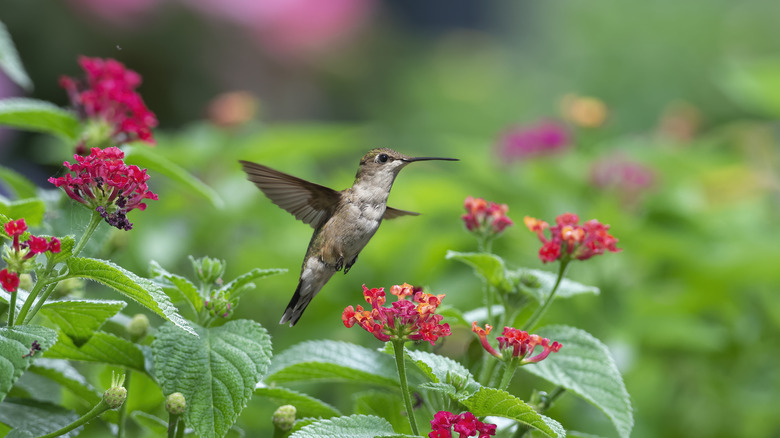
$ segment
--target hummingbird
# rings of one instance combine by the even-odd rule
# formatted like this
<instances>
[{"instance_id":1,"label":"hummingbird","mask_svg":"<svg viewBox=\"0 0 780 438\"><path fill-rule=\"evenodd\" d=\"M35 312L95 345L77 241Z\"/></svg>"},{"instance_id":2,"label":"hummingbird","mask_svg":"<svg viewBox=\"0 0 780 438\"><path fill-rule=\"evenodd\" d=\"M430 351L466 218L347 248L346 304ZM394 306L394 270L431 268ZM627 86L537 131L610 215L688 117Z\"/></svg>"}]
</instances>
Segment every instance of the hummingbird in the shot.
<instances>
[{"instance_id":1,"label":"hummingbird","mask_svg":"<svg viewBox=\"0 0 780 438\"><path fill-rule=\"evenodd\" d=\"M459 161L453 158L423 157L410 157L388 148L377 148L371 150L362 157L353 185L345 190L337 191L278 171L263 165L247 161L240 162L249 179L275 204L315 229L303 261L298 285L279 323L289 323L290 328L295 325L310 302L336 272L342 270L346 274L355 263L359 254L377 230L383 219L392 219L403 216L418 216L418 213L388 207L386 203L394 181L400 170L410 163L431 160Z\"/></svg>"}]
</instances>

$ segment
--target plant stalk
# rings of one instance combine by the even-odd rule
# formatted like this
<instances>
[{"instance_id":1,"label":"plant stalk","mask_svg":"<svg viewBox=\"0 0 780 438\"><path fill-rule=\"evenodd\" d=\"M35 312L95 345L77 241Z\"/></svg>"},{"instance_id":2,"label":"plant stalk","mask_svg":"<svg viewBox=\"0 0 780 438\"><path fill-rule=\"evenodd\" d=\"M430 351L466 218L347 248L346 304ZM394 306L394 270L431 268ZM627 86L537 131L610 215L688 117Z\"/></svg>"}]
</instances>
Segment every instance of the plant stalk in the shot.
<instances>
[{"instance_id":1,"label":"plant stalk","mask_svg":"<svg viewBox=\"0 0 780 438\"><path fill-rule=\"evenodd\" d=\"M409 390L405 368L404 349L404 340L391 340L394 350L394 351L401 389L403 396L406 409L413 435L419 435L411 399L411 395Z\"/></svg>"},{"instance_id":2,"label":"plant stalk","mask_svg":"<svg viewBox=\"0 0 780 438\"><path fill-rule=\"evenodd\" d=\"M566 270L569 263L568 259L567 261L561 261L557 278L554 286L543 305L536 310L522 328L523 331L530 332L536 325L544 314L546 313L554 299L556 293L564 276Z\"/></svg>"},{"instance_id":3,"label":"plant stalk","mask_svg":"<svg viewBox=\"0 0 780 438\"><path fill-rule=\"evenodd\" d=\"M101 399L99 403L88 412L72 423L58 430L42 436L39 438L53 438L64 434L78 427L83 425L102 414L104 412L110 409L107 403Z\"/></svg>"},{"instance_id":4,"label":"plant stalk","mask_svg":"<svg viewBox=\"0 0 780 438\"><path fill-rule=\"evenodd\" d=\"M94 232L102 220L102 218L97 211L93 211L91 216L90 221L84 233L79 241L73 250L73 256L76 257L79 255L84 248Z\"/></svg>"}]
</instances>

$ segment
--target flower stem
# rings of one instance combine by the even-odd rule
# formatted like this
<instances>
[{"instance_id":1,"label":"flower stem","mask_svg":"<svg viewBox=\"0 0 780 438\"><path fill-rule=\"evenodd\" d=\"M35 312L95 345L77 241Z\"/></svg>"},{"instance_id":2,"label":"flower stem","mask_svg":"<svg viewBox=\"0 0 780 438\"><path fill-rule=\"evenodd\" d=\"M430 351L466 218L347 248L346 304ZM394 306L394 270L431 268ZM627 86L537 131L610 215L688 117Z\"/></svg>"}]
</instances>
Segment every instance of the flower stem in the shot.
<instances>
[{"instance_id":1,"label":"flower stem","mask_svg":"<svg viewBox=\"0 0 780 438\"><path fill-rule=\"evenodd\" d=\"M554 299L555 295L564 276L567 267L570 261L561 261L557 278L554 286L543 305L536 310L525 324L522 329L524 331L530 332L549 308Z\"/></svg>"},{"instance_id":2,"label":"flower stem","mask_svg":"<svg viewBox=\"0 0 780 438\"><path fill-rule=\"evenodd\" d=\"M120 406L118 413L118 421L117 438L124 438L125 434L126 425L127 409L127 403L125 402ZM125 370L125 379L124 384L125 388L130 388L130 383L131 371L128 367Z\"/></svg>"},{"instance_id":3,"label":"flower stem","mask_svg":"<svg viewBox=\"0 0 780 438\"><path fill-rule=\"evenodd\" d=\"M99 403L88 412L72 423L54 432L42 436L39 438L53 438L64 434L78 427L83 425L102 414L104 412L110 409L109 405L102 399Z\"/></svg>"},{"instance_id":4,"label":"flower stem","mask_svg":"<svg viewBox=\"0 0 780 438\"><path fill-rule=\"evenodd\" d=\"M512 357L505 365L501 381L499 385L499 389L503 390L507 389L510 383L516 369L519 363L518 358Z\"/></svg>"},{"instance_id":5,"label":"flower stem","mask_svg":"<svg viewBox=\"0 0 780 438\"><path fill-rule=\"evenodd\" d=\"M411 399L411 395L409 390L405 368L404 349L404 340L391 340L394 350L394 351L401 389L403 396L406 409L413 435L419 435Z\"/></svg>"},{"instance_id":6,"label":"flower stem","mask_svg":"<svg viewBox=\"0 0 780 438\"><path fill-rule=\"evenodd\" d=\"M13 327L14 323L14 318L17 296L17 291L15 290L10 293L9 307L8 314L8 322L7 324L9 328Z\"/></svg>"},{"instance_id":7,"label":"flower stem","mask_svg":"<svg viewBox=\"0 0 780 438\"><path fill-rule=\"evenodd\" d=\"M93 211L91 216L90 221L84 233L81 238L72 252L74 257L77 257L83 249L100 223L102 219L100 215L97 211Z\"/></svg>"},{"instance_id":8,"label":"flower stem","mask_svg":"<svg viewBox=\"0 0 780 438\"><path fill-rule=\"evenodd\" d=\"M18 321L25 316L24 323L29 323L37 312L42 306L51 293L53 292L56 286L56 283L50 283L45 290L33 309L30 311L29 315L23 315L23 313L26 313L27 309L23 307L19 315ZM25 306L29 308L26 301ZM32 300L28 300L28 302L32 303Z\"/></svg>"},{"instance_id":9,"label":"flower stem","mask_svg":"<svg viewBox=\"0 0 780 438\"><path fill-rule=\"evenodd\" d=\"M167 432L167 438L175 438L176 434L177 424L179 423L179 419L180 415L173 414L169 414L169 420Z\"/></svg>"}]
</instances>

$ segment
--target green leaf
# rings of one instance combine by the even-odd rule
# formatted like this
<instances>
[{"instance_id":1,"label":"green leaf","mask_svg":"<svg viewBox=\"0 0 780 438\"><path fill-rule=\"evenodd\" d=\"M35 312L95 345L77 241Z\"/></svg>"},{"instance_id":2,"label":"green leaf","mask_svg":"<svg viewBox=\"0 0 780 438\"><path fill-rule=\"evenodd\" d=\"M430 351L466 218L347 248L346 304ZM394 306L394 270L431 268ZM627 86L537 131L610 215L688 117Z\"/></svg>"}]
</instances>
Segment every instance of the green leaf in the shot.
<instances>
[{"instance_id":1,"label":"green leaf","mask_svg":"<svg viewBox=\"0 0 780 438\"><path fill-rule=\"evenodd\" d=\"M458 390L458 394L471 395L481 387L466 367L449 358L439 355L422 351L406 350L408 356L426 375L433 383L446 383L451 385Z\"/></svg>"},{"instance_id":2,"label":"green leaf","mask_svg":"<svg viewBox=\"0 0 780 438\"><path fill-rule=\"evenodd\" d=\"M224 202L216 191L196 177L177 164L162 156L151 148L147 146L137 146L129 145L124 148L126 162L155 171L173 180L209 201L213 207L220 209L224 206Z\"/></svg>"},{"instance_id":3,"label":"green leaf","mask_svg":"<svg viewBox=\"0 0 780 438\"><path fill-rule=\"evenodd\" d=\"M379 436L395 435L391 424L384 419L375 416L357 415L351 415L353 416L341 417L317 421L304 427L290 436L290 438L373 438Z\"/></svg>"},{"instance_id":4,"label":"green leaf","mask_svg":"<svg viewBox=\"0 0 780 438\"><path fill-rule=\"evenodd\" d=\"M15 194L18 199L34 198L37 194L37 190L35 184L33 183L21 174L11 169L4 166L0 166L0 179L5 181L7 187Z\"/></svg>"},{"instance_id":5,"label":"green leaf","mask_svg":"<svg viewBox=\"0 0 780 438\"><path fill-rule=\"evenodd\" d=\"M542 303L551 292L557 279L557 273L534 269L522 268L514 271L510 271L510 276L517 277L521 290L528 293L538 301ZM563 278L555 295L555 299L566 298L581 294L590 293L597 295L601 292L598 287L585 285L578 282ZM526 286L522 280L525 276L529 276L538 283L539 287L532 287Z\"/></svg>"},{"instance_id":6,"label":"green leaf","mask_svg":"<svg viewBox=\"0 0 780 438\"><path fill-rule=\"evenodd\" d=\"M133 368L141 372L145 372L144 357L140 348L128 340L106 332L95 332L84 345L78 346L65 334L60 331L58 342L46 353L45 357L50 358L94 362L99 362Z\"/></svg>"},{"instance_id":7,"label":"green leaf","mask_svg":"<svg viewBox=\"0 0 780 438\"><path fill-rule=\"evenodd\" d=\"M57 336L56 332L48 328L35 325L26 325L10 328L0 328L0 402L4 399L16 380L28 369L30 365L55 343ZM41 350L30 356L33 341L37 341L40 346Z\"/></svg>"},{"instance_id":8,"label":"green leaf","mask_svg":"<svg viewBox=\"0 0 780 438\"><path fill-rule=\"evenodd\" d=\"M0 100L0 125L10 126L19 129L47 133L63 137L71 142L77 138L80 124L75 115L71 112L58 107L46 101L24 98L10 98Z\"/></svg>"},{"instance_id":9,"label":"green leaf","mask_svg":"<svg viewBox=\"0 0 780 438\"><path fill-rule=\"evenodd\" d=\"M565 436L565 429L557 422L536 412L533 407L505 391L487 387L482 387L474 394L460 401L471 412L476 416L497 416L512 419L534 428L552 438Z\"/></svg>"},{"instance_id":10,"label":"green leaf","mask_svg":"<svg viewBox=\"0 0 780 438\"><path fill-rule=\"evenodd\" d=\"M177 311L166 294L153 281L140 277L109 261L87 258L69 258L66 262L69 269L68 276L93 280L110 287L135 301L189 333L196 334L189 324Z\"/></svg>"},{"instance_id":11,"label":"green leaf","mask_svg":"<svg viewBox=\"0 0 780 438\"><path fill-rule=\"evenodd\" d=\"M75 345L81 345L87 341L95 331L99 329L105 321L113 316L126 306L126 302L120 301L96 300L74 300L70 301L49 301L40 308L42 313L72 339Z\"/></svg>"},{"instance_id":12,"label":"green leaf","mask_svg":"<svg viewBox=\"0 0 780 438\"><path fill-rule=\"evenodd\" d=\"M66 360L56 359L41 358L34 363L28 370L31 372L47 378L65 388L66 388L85 401L85 403L91 406L97 404L103 395L93 387L79 371L72 367Z\"/></svg>"},{"instance_id":13,"label":"green leaf","mask_svg":"<svg viewBox=\"0 0 780 438\"><path fill-rule=\"evenodd\" d=\"M185 423L200 436L211 437L222 437L227 433L250 398L257 384L268 368L271 360L271 341L267 331L259 324L250 320L235 320L218 327L206 328L196 327L199 337L188 336L171 324L165 324L158 329L156 339L152 342L153 372L160 384L164 395L181 391L187 402L187 409L184 415Z\"/></svg>"},{"instance_id":14,"label":"green leaf","mask_svg":"<svg viewBox=\"0 0 780 438\"><path fill-rule=\"evenodd\" d=\"M59 237L61 249L60 252L48 255L47 256L52 258L52 260L55 264L63 262L72 256L72 252L75 245L75 238L71 235L60 238Z\"/></svg>"},{"instance_id":15,"label":"green leaf","mask_svg":"<svg viewBox=\"0 0 780 438\"><path fill-rule=\"evenodd\" d=\"M399 432L408 433L412 432L401 395L398 393L393 393L386 391L368 391L358 393L353 395L354 405L354 411L356 414L377 416L386 419L391 425L395 424Z\"/></svg>"},{"instance_id":16,"label":"green leaf","mask_svg":"<svg viewBox=\"0 0 780 438\"><path fill-rule=\"evenodd\" d=\"M354 381L362 383L370 383L398 387L398 378L394 360L389 356L374 350L349 343L326 340L308 341L297 344L275 357L264 380L268 382L275 382L280 383L298 381Z\"/></svg>"},{"instance_id":17,"label":"green leaf","mask_svg":"<svg viewBox=\"0 0 780 438\"><path fill-rule=\"evenodd\" d=\"M257 279L286 273L288 269L265 269L255 268L250 271L236 278L223 286L220 290L227 293L229 297L234 297L234 294L242 288L253 283L250 283Z\"/></svg>"},{"instance_id":18,"label":"green leaf","mask_svg":"<svg viewBox=\"0 0 780 438\"><path fill-rule=\"evenodd\" d=\"M41 223L45 212L45 205L43 201L37 198L31 198L12 201L0 196L0 213L10 218L15 219L24 218L27 225L36 226Z\"/></svg>"},{"instance_id":19,"label":"green leaf","mask_svg":"<svg viewBox=\"0 0 780 438\"><path fill-rule=\"evenodd\" d=\"M73 412L49 403L26 399L10 398L0 404L0 422L14 428L8 436L15 436L19 437L30 436L38 437L58 430L72 423L78 419L78 415ZM58 436L63 437L76 437L84 427L80 426L69 432Z\"/></svg>"},{"instance_id":20,"label":"green leaf","mask_svg":"<svg viewBox=\"0 0 780 438\"><path fill-rule=\"evenodd\" d=\"M449 260L458 260L474 268L475 272L491 285L502 291L507 292L512 290L513 286L507 276L505 264L502 258L490 253L467 253L452 251L448 251L445 258Z\"/></svg>"},{"instance_id":21,"label":"green leaf","mask_svg":"<svg viewBox=\"0 0 780 438\"><path fill-rule=\"evenodd\" d=\"M331 405L308 395L287 388L275 386L277 387L259 387L255 389L255 395L267 398L279 406L289 404L295 406L297 411L296 416L300 418L309 417L317 417L328 418L342 415L340 411Z\"/></svg>"},{"instance_id":22,"label":"green leaf","mask_svg":"<svg viewBox=\"0 0 780 438\"><path fill-rule=\"evenodd\" d=\"M0 21L0 69L16 84L28 91L33 90L33 84L24 68L18 53L14 45L10 34L4 24Z\"/></svg>"},{"instance_id":23,"label":"green leaf","mask_svg":"<svg viewBox=\"0 0 780 438\"><path fill-rule=\"evenodd\" d=\"M620 373L606 346L587 332L573 327L565 326L548 326L536 331L540 335L561 343L562 347L560 351L551 355L546 359L536 364L522 367L522 369L563 387L577 394L603 411L609 417L621 437L628 437L633 427L633 414L629 396Z\"/></svg>"},{"instance_id":24,"label":"green leaf","mask_svg":"<svg viewBox=\"0 0 780 438\"><path fill-rule=\"evenodd\" d=\"M155 436L166 436L168 425L167 421L153 415L140 410L136 410L130 415L132 419Z\"/></svg>"},{"instance_id":25,"label":"green leaf","mask_svg":"<svg viewBox=\"0 0 780 438\"><path fill-rule=\"evenodd\" d=\"M163 268L153 259L150 263L150 275L158 279L163 281L180 292L190 305L196 314L202 310L204 305L204 297L201 297L196 286L185 277L175 274L169 272Z\"/></svg>"}]
</instances>

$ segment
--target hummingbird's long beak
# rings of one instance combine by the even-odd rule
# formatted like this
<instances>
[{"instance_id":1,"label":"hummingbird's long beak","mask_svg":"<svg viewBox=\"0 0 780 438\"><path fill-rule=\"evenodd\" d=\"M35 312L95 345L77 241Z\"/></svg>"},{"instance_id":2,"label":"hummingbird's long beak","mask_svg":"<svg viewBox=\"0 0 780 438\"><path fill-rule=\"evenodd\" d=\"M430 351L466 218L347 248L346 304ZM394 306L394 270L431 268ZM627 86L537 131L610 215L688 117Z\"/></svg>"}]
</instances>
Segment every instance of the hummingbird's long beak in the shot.
<instances>
[{"instance_id":1,"label":"hummingbird's long beak","mask_svg":"<svg viewBox=\"0 0 780 438\"><path fill-rule=\"evenodd\" d=\"M432 157L412 157L410 158L403 158L402 160L406 162L427 161L432 160L453 161L459 161L459 159L454 158Z\"/></svg>"}]
</instances>

